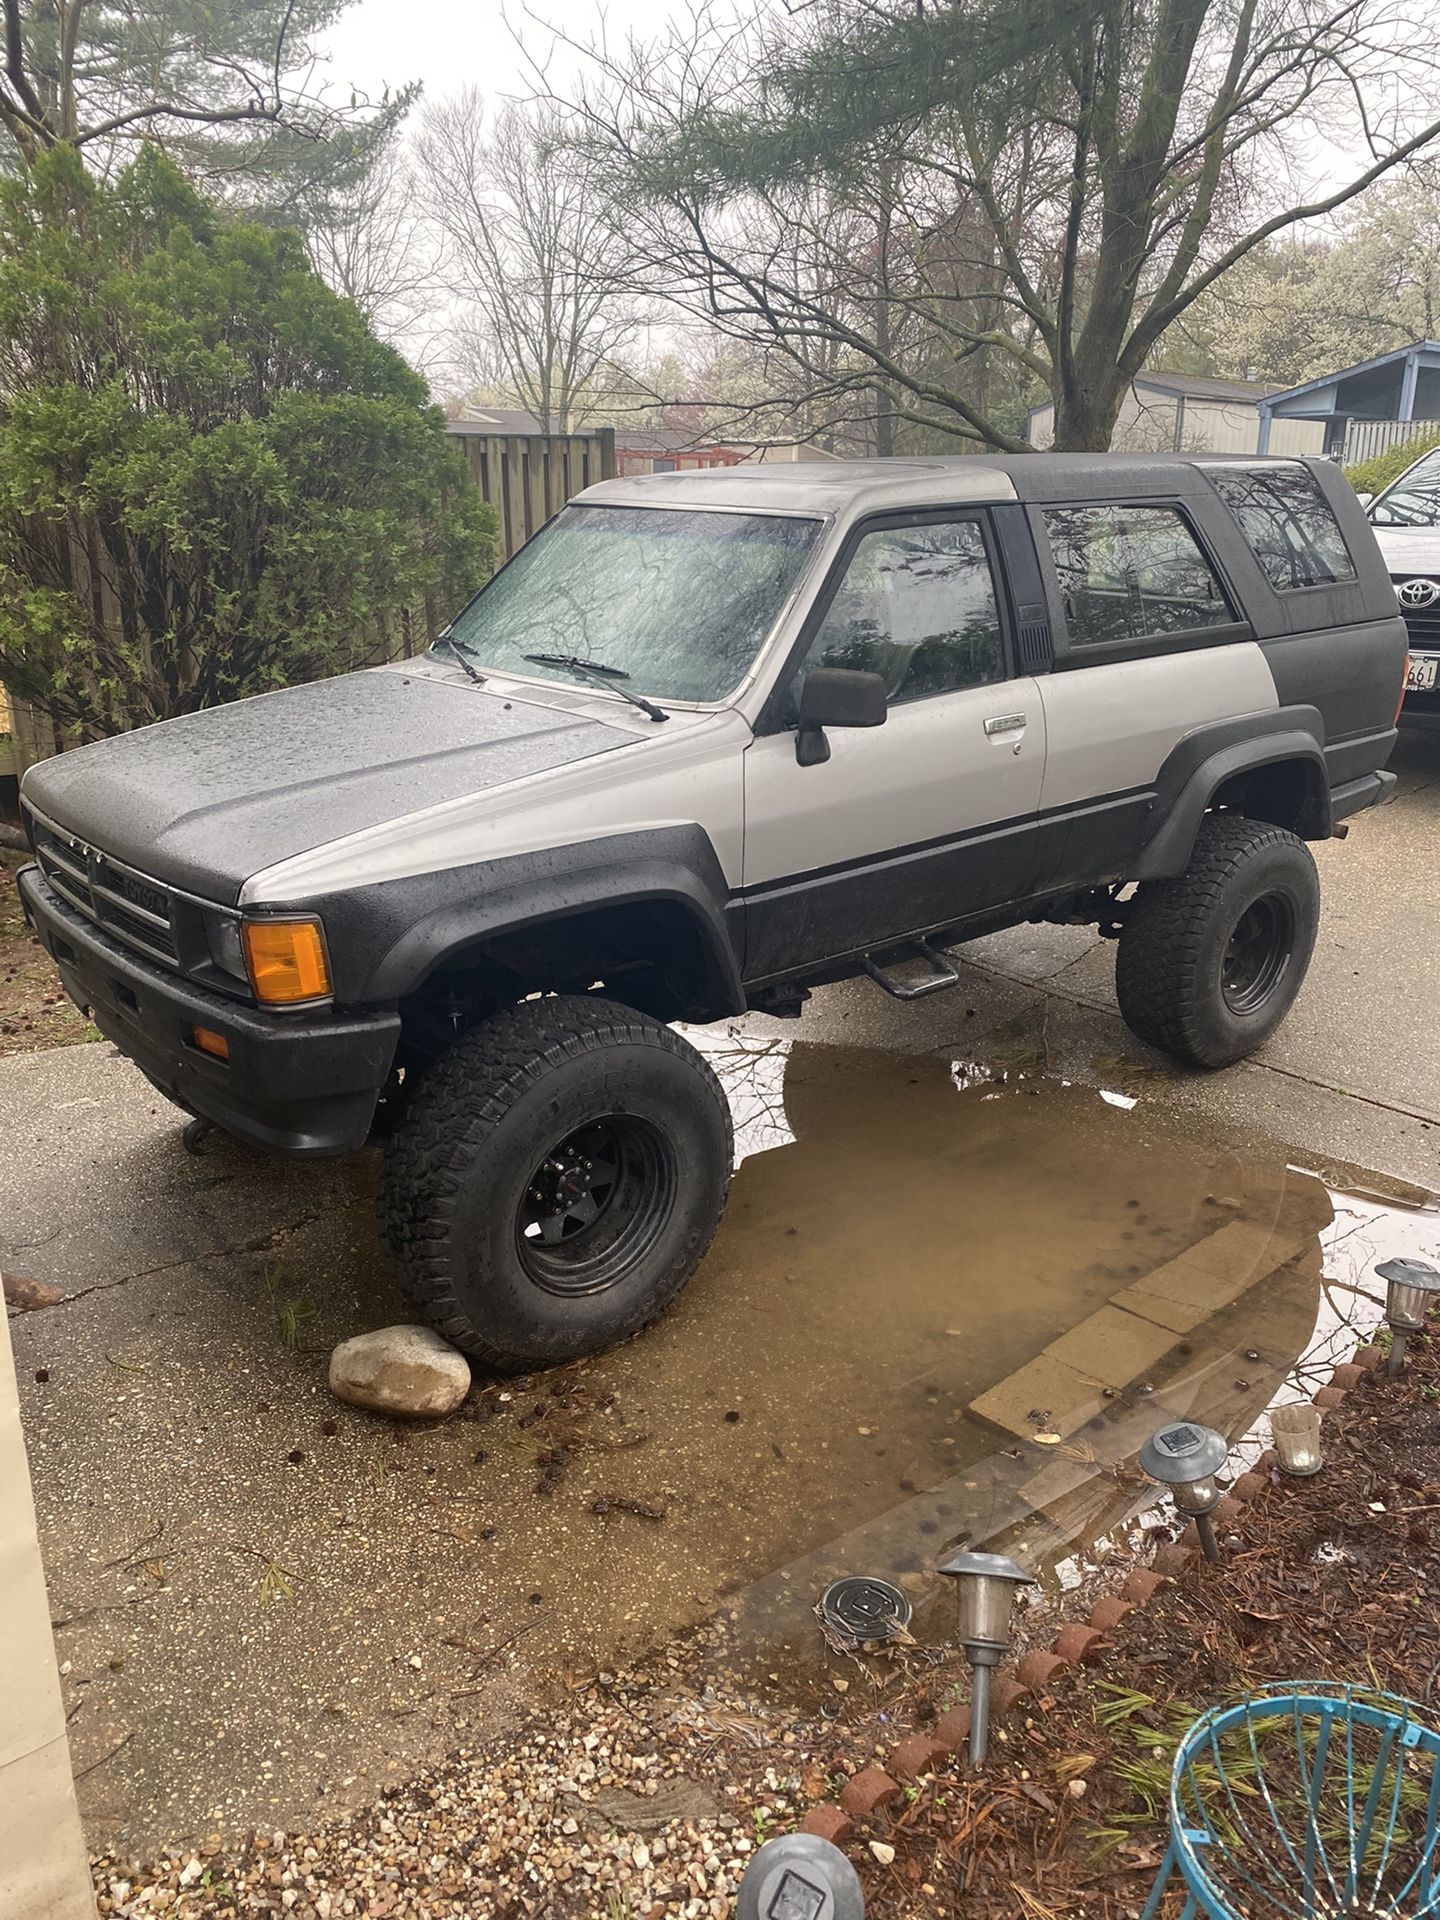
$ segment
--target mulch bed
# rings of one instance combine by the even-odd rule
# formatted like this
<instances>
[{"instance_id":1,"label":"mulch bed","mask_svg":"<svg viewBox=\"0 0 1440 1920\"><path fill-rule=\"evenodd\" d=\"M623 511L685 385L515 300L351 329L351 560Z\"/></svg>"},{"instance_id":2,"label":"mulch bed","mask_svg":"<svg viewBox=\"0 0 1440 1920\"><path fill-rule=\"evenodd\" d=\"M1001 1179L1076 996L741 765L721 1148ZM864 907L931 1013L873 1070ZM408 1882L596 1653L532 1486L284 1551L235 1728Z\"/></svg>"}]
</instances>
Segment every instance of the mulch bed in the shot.
<instances>
[{"instance_id":1,"label":"mulch bed","mask_svg":"<svg viewBox=\"0 0 1440 1920\"><path fill-rule=\"evenodd\" d=\"M845 1846L863 1874L869 1914L880 1920L926 1912L1044 1920L1048 1914L1130 1920L1141 1910L1166 1846L1168 1780L1176 1742L1203 1710L1275 1681L1350 1682L1410 1697L1440 1722L1434 1690L1440 1681L1440 1340L1432 1333L1414 1340L1406 1372L1397 1381L1370 1371L1325 1418L1326 1468L1312 1480L1288 1480L1271 1466L1224 1519L1225 1565L1212 1568L1197 1558L1093 1644L1084 1657L1011 1706L980 1777L949 1757L857 1823ZM949 1669L910 1693L908 1724L932 1727L954 1697Z\"/></svg>"},{"instance_id":2,"label":"mulch bed","mask_svg":"<svg viewBox=\"0 0 1440 1920\"><path fill-rule=\"evenodd\" d=\"M24 923L14 874L25 862L25 856L0 848L0 1057L96 1039L100 1036L71 1003L61 987L52 962Z\"/></svg>"}]
</instances>

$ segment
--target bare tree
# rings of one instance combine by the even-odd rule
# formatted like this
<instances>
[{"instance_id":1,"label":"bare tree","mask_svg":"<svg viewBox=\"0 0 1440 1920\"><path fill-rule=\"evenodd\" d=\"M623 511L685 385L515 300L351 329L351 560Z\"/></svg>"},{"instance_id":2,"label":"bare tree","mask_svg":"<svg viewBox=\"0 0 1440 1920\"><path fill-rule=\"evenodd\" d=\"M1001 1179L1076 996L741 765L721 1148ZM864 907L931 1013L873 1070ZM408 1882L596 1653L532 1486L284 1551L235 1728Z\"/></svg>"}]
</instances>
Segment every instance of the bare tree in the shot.
<instances>
[{"instance_id":1,"label":"bare tree","mask_svg":"<svg viewBox=\"0 0 1440 1920\"><path fill-rule=\"evenodd\" d=\"M489 125L480 93L468 88L456 99L427 110L415 150L423 206L443 239L443 278L458 309L457 325L482 376L534 413L546 431L569 431L599 375L620 357L639 325L632 254L596 168L573 139L565 110L554 103L503 106Z\"/></svg>"},{"instance_id":2,"label":"bare tree","mask_svg":"<svg viewBox=\"0 0 1440 1920\"><path fill-rule=\"evenodd\" d=\"M589 63L575 102L593 160L607 168L657 292L722 329L762 339L805 369L888 395L897 417L1005 449L1028 444L1012 401L1018 382L1052 397L1057 446L1107 446L1125 392L1165 334L1209 287L1270 237L1339 209L1440 139L1434 26L1426 0L839 0L761 9L747 25L699 0L690 16L650 43L568 42ZM862 215L878 238L857 251L840 239ZM1304 185L1321 148L1340 184Z\"/></svg>"},{"instance_id":3,"label":"bare tree","mask_svg":"<svg viewBox=\"0 0 1440 1920\"><path fill-rule=\"evenodd\" d=\"M424 361L430 348L430 320L438 294L435 237L418 203L416 181L410 163L392 143L352 182L336 192L300 190L293 208L312 265L335 291L353 301L372 328L390 343L405 351L415 365Z\"/></svg>"}]
</instances>

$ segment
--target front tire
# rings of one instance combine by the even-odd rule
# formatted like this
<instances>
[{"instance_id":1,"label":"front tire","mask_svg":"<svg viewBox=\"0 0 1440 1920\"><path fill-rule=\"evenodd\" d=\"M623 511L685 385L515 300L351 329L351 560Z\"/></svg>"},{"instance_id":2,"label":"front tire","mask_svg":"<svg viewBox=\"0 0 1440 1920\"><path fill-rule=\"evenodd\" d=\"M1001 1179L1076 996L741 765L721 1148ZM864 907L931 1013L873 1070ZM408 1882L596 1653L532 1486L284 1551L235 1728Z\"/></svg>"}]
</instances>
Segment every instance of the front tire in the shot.
<instances>
[{"instance_id":1,"label":"front tire","mask_svg":"<svg viewBox=\"0 0 1440 1920\"><path fill-rule=\"evenodd\" d=\"M1121 929L1116 973L1117 998L1123 1018L1138 1037L1189 1065L1211 1068L1227 1065L1253 1052L1274 1032L1297 997L1313 953L1320 913L1319 879L1309 847L1285 829L1236 815L1210 814L1203 819L1189 866L1179 878L1142 884Z\"/></svg>"},{"instance_id":2,"label":"front tire","mask_svg":"<svg viewBox=\"0 0 1440 1920\"><path fill-rule=\"evenodd\" d=\"M500 1371L554 1365L613 1345L653 1320L683 1287L707 1249L724 1207L734 1158L729 1104L711 1069L696 1051L658 1021L606 1000L561 996L520 1004L477 1025L429 1068L387 1150L380 1197L381 1222L407 1295L436 1329L460 1348Z\"/></svg>"}]
</instances>

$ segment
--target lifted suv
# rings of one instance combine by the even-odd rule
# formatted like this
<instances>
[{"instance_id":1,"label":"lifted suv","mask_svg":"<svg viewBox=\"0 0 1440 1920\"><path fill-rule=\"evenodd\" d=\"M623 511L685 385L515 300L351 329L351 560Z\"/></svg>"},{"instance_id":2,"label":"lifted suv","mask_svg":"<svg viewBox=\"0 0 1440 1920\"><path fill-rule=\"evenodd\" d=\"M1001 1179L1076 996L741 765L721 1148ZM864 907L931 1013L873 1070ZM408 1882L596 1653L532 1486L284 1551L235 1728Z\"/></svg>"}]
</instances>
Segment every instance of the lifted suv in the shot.
<instances>
[{"instance_id":1,"label":"lifted suv","mask_svg":"<svg viewBox=\"0 0 1440 1920\"><path fill-rule=\"evenodd\" d=\"M904 999L953 983L946 947L1024 919L1092 922L1118 937L1119 1005L1135 1032L1183 1062L1215 1067L1247 1054L1273 1031L1298 992L1316 939L1319 883L1307 845L1385 795L1407 642L1387 573L1355 495L1326 462L1034 455L729 470L605 482L577 498L484 588L423 658L205 711L66 754L31 771L23 795L37 862L21 875L22 897L72 996L173 1101L247 1139L290 1155L348 1153L386 1125L383 1224L411 1299L458 1345L499 1367L560 1361L633 1333L670 1301L697 1265L721 1215L733 1161L728 1105L708 1065L667 1023L798 1011L811 986L864 973Z\"/></svg>"}]
</instances>

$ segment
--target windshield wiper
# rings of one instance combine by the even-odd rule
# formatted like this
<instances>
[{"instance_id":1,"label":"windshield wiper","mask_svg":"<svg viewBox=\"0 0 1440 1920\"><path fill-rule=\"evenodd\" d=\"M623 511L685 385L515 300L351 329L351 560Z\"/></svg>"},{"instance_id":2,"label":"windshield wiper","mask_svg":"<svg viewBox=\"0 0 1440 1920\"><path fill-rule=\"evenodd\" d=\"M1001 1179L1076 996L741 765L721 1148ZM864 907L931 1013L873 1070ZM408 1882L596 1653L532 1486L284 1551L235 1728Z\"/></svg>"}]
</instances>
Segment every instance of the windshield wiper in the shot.
<instances>
[{"instance_id":1,"label":"windshield wiper","mask_svg":"<svg viewBox=\"0 0 1440 1920\"><path fill-rule=\"evenodd\" d=\"M472 681L477 685L485 683L485 677L474 666L465 651L455 638L451 629L447 628L440 633L432 644L435 647L446 646Z\"/></svg>"},{"instance_id":2,"label":"windshield wiper","mask_svg":"<svg viewBox=\"0 0 1440 1920\"><path fill-rule=\"evenodd\" d=\"M663 721L671 717L665 711L644 697L614 682L630 678L627 672L614 666L588 660L576 655L532 652L522 655L525 660L532 663L565 668L584 674L623 697L655 721Z\"/></svg>"}]
</instances>

